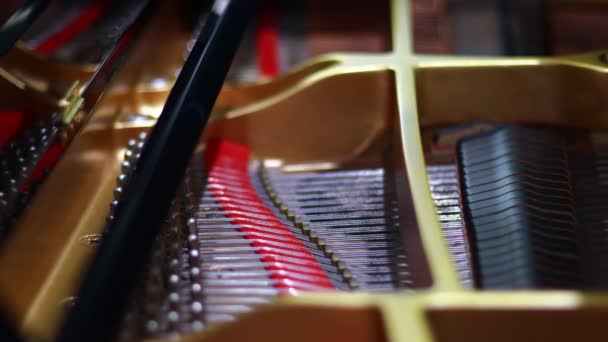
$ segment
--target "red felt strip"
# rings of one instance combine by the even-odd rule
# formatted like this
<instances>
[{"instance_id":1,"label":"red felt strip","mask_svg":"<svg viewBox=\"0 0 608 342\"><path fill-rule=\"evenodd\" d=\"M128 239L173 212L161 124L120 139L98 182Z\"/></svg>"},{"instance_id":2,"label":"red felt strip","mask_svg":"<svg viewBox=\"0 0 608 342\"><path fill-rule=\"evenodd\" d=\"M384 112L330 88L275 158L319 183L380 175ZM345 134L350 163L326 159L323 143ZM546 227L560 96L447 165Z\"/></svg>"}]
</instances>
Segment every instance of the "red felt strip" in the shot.
<instances>
[{"instance_id":1,"label":"red felt strip","mask_svg":"<svg viewBox=\"0 0 608 342\"><path fill-rule=\"evenodd\" d=\"M329 278L318 262L303 243L294 236L288 227L284 225L257 195L249 179L248 165L249 161L249 151L246 147L226 141L217 140L209 142L205 156L205 163L209 177L208 182L211 192L226 214L239 229L256 249L275 283L275 288L284 293L313 290L328 290L334 288Z\"/></svg>"},{"instance_id":2,"label":"red felt strip","mask_svg":"<svg viewBox=\"0 0 608 342\"><path fill-rule=\"evenodd\" d=\"M46 169L52 169L59 160L65 149L66 148L59 143L55 143L49 147L45 153L41 157L32 174L32 179L44 179L44 173Z\"/></svg>"},{"instance_id":3,"label":"red felt strip","mask_svg":"<svg viewBox=\"0 0 608 342\"><path fill-rule=\"evenodd\" d=\"M71 40L75 38L79 34L90 27L105 14L110 7L111 1L109 0L100 0L92 3L83 9L82 13L75 18L58 31L42 42L36 47L37 51L44 54L51 54Z\"/></svg>"},{"instance_id":4,"label":"red felt strip","mask_svg":"<svg viewBox=\"0 0 608 342\"><path fill-rule=\"evenodd\" d=\"M278 46L279 42L278 21L276 11L271 8L263 8L258 19L258 28L256 36L256 44L258 67L261 78L270 78L278 75L280 71L279 60L279 53Z\"/></svg>"},{"instance_id":5,"label":"red felt strip","mask_svg":"<svg viewBox=\"0 0 608 342\"><path fill-rule=\"evenodd\" d=\"M2 148L16 136L22 124L23 124L24 116L23 112L13 111L0 111L0 148Z\"/></svg>"}]
</instances>

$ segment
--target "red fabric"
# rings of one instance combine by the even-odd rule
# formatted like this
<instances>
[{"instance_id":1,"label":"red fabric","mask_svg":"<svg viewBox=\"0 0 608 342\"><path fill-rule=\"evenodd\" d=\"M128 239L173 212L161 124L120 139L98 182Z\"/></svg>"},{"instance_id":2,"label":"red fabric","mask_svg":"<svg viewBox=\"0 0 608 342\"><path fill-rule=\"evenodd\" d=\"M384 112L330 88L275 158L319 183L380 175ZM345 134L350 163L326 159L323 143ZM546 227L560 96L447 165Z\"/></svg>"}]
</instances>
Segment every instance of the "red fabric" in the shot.
<instances>
[{"instance_id":1,"label":"red fabric","mask_svg":"<svg viewBox=\"0 0 608 342\"><path fill-rule=\"evenodd\" d=\"M100 0L94 2L85 8L80 15L79 15L57 32L52 35L46 40L40 43L36 48L37 51L44 54L51 54L71 40L75 38L77 35L90 27L105 14L110 7L111 1L107 0Z\"/></svg>"},{"instance_id":2,"label":"red fabric","mask_svg":"<svg viewBox=\"0 0 608 342\"><path fill-rule=\"evenodd\" d=\"M280 70L278 45L279 40L278 23L276 12L270 8L264 8L261 13L258 19L258 28L256 38L256 44L258 67L261 78L270 78L278 75Z\"/></svg>"},{"instance_id":3,"label":"red fabric","mask_svg":"<svg viewBox=\"0 0 608 342\"><path fill-rule=\"evenodd\" d=\"M275 283L275 287L282 293L290 293L294 291L319 290L326 290L334 288L330 280L317 261L304 244L293 235L289 228L285 226L263 202L258 196L249 179L248 165L250 156L249 151L246 147L230 142L217 140L209 143L205 156L205 163L208 174L208 185L213 195L228 217L232 218L232 223L239 226L239 230L245 233L245 237L250 240L252 246L257 247L257 251ZM259 218L260 214L267 218Z\"/></svg>"},{"instance_id":4,"label":"red fabric","mask_svg":"<svg viewBox=\"0 0 608 342\"><path fill-rule=\"evenodd\" d=\"M63 153L65 148L59 143L55 143L48 148L45 154L41 157L32 174L32 179L40 179L44 178L44 170L48 168L53 168L60 158Z\"/></svg>"},{"instance_id":5,"label":"red fabric","mask_svg":"<svg viewBox=\"0 0 608 342\"><path fill-rule=\"evenodd\" d=\"M23 112L13 111L0 111L0 148L2 148L11 140L15 137L21 126L23 124L24 116Z\"/></svg>"}]
</instances>

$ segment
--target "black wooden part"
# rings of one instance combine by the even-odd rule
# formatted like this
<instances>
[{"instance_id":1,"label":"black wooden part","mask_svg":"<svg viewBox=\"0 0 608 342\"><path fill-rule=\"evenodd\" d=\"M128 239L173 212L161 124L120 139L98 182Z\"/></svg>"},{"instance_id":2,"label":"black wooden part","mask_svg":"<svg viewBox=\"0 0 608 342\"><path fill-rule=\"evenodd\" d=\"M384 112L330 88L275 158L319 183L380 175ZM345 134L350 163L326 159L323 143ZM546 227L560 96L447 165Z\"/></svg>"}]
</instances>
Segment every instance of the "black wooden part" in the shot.
<instances>
[{"instance_id":1,"label":"black wooden part","mask_svg":"<svg viewBox=\"0 0 608 342\"><path fill-rule=\"evenodd\" d=\"M18 342L23 340L18 333L16 327L7 320L3 311L1 316L0 314L0 341L7 342Z\"/></svg>"},{"instance_id":2,"label":"black wooden part","mask_svg":"<svg viewBox=\"0 0 608 342\"><path fill-rule=\"evenodd\" d=\"M160 117L152 131L137 163L132 177L124 192L124 199L116 210L115 216L79 291L76 302L58 337L58 341L105 341L111 338L139 273L142 269L181 179L211 112L245 28L256 7L255 1L248 0L216 1L216 2L171 92Z\"/></svg>"},{"instance_id":3,"label":"black wooden part","mask_svg":"<svg viewBox=\"0 0 608 342\"><path fill-rule=\"evenodd\" d=\"M501 35L503 53L508 56L549 55L549 45L544 15L544 1L538 0L499 0L498 4L499 10L499 22Z\"/></svg>"},{"instance_id":4,"label":"black wooden part","mask_svg":"<svg viewBox=\"0 0 608 342\"><path fill-rule=\"evenodd\" d=\"M26 0L23 5L14 12L0 28L0 55L7 53L14 44L32 24L48 5L51 0Z\"/></svg>"}]
</instances>

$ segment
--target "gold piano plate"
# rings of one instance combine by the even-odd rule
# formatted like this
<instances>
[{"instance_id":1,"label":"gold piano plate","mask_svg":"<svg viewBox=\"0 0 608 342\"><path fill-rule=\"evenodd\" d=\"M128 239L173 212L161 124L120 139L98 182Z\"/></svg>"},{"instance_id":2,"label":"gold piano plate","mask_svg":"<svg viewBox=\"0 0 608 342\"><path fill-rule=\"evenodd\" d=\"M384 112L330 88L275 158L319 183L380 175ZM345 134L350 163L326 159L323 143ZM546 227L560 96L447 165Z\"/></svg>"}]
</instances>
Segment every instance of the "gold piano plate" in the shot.
<instances>
[{"instance_id":1,"label":"gold piano plate","mask_svg":"<svg viewBox=\"0 0 608 342\"><path fill-rule=\"evenodd\" d=\"M220 341L247 338L252 340L387 341L501 341L551 339L562 340L598 338L603 335L602 318L608 310L608 294L583 291L512 291L472 290L464 281L448 250L429 185L425 148L436 128L480 119L494 122L599 129L608 129L608 50L563 57L491 58L417 55L412 52L409 0L391 0L392 51L377 53L338 53L322 56L278 78L256 84L225 86L218 99L215 111L202 139L202 145L214 138L223 138L249 147L255 160L278 160L284 168L306 165L325 165L330 169L353 161L380 157L389 146L393 149L392 166L400 205L409 204L415 224L400 231L408 254L411 258L415 289L390 293L308 293L295 297L281 297L232 323L214 325L200 333L146 339L157 341ZM98 234L102 234L127 141L152 126L170 89L170 77L162 87L153 88L148 81L138 82L127 66L82 133L76 139L23 216L0 253L0 301L7 306L24 334L32 339L49 340L56 334L66 308L65 299L73 296L95 250ZM136 64L141 55L137 53L130 62ZM152 70L162 70L157 64Z\"/></svg>"}]
</instances>

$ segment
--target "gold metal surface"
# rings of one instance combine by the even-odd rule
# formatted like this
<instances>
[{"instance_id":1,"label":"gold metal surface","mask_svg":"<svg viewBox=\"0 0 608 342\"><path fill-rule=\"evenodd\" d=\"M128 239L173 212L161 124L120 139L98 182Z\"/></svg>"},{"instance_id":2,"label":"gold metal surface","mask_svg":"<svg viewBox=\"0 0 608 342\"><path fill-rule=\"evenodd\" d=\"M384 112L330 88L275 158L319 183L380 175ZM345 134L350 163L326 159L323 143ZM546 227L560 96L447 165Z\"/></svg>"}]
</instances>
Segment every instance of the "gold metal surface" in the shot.
<instances>
[{"instance_id":1,"label":"gold metal surface","mask_svg":"<svg viewBox=\"0 0 608 342\"><path fill-rule=\"evenodd\" d=\"M189 334L175 338L148 340L162 342L177 341L190 342L207 340L218 341L235 341L242 340L245 335L251 341L327 341L382 342L387 341L380 311L376 308L369 306L358 306L342 307L334 305L326 306L301 303L295 311L293 305L278 305L269 310L262 309L255 315L250 315L238 321L238 329L211 329L205 339L199 334ZM341 317L337 321L335 317Z\"/></svg>"},{"instance_id":2,"label":"gold metal surface","mask_svg":"<svg viewBox=\"0 0 608 342\"><path fill-rule=\"evenodd\" d=\"M567 341L592 341L605 339L604 318L608 309L608 297L597 295L583 295L571 292L507 292L499 294L488 292L422 292L414 294L386 295L345 294L313 294L298 298L288 298L245 317L227 327L212 328L205 335L186 335L179 338L156 339L157 342L180 341L232 341L246 336L253 341L270 341L299 340L299 336L306 337L301 341L335 341L347 337L357 341L468 341L542 341L546 340ZM333 313L328 318L322 313ZM360 334L366 339L359 339L356 334ZM341 325L351 323L345 328ZM378 320L378 312L382 319Z\"/></svg>"},{"instance_id":3,"label":"gold metal surface","mask_svg":"<svg viewBox=\"0 0 608 342\"><path fill-rule=\"evenodd\" d=\"M30 83L39 85L40 90L61 87L68 87L75 81L85 84L93 75L98 65L79 65L62 62L54 61L45 56L39 54L29 48L22 43L18 42L8 53L0 58L0 64L10 72L21 77L25 81Z\"/></svg>"},{"instance_id":4,"label":"gold metal surface","mask_svg":"<svg viewBox=\"0 0 608 342\"><path fill-rule=\"evenodd\" d=\"M550 124L590 128L608 128L608 100L605 95L608 91L608 64L600 58L608 51L604 50L585 54L555 58L528 58L440 61L419 63L416 68L416 92L418 100L420 124L424 126L443 124L458 123L474 119L484 119L504 122Z\"/></svg>"},{"instance_id":5,"label":"gold metal surface","mask_svg":"<svg viewBox=\"0 0 608 342\"><path fill-rule=\"evenodd\" d=\"M328 160L335 161L351 159L366 150L388 127L391 115L395 113L393 78L390 70L350 70L346 69L340 72L320 73L312 75L302 82L269 98L238 109L217 114L211 122L205 132L207 138L220 137L249 146L256 157L263 159L280 159L286 162L303 162L319 160Z\"/></svg>"},{"instance_id":6,"label":"gold metal surface","mask_svg":"<svg viewBox=\"0 0 608 342\"><path fill-rule=\"evenodd\" d=\"M59 101L46 94L34 89L20 79L0 67L0 90L3 95L0 99L0 105L3 110L11 110L32 113L33 116L55 112L60 106Z\"/></svg>"},{"instance_id":7,"label":"gold metal surface","mask_svg":"<svg viewBox=\"0 0 608 342\"><path fill-rule=\"evenodd\" d=\"M99 132L86 132L80 135L68 150L27 210L14 233L1 251L0 266L4 270L0 274L0 302L5 303L15 321L21 322L22 329L29 336L47 338L53 334L65 312L60 304L63 299L73 295L82 273L94 251L94 245L82 244L81 238L102 232L115 184L115 176L119 171L121 150L129 138L137 133L127 130Z\"/></svg>"},{"instance_id":8,"label":"gold metal surface","mask_svg":"<svg viewBox=\"0 0 608 342\"><path fill-rule=\"evenodd\" d=\"M224 86L221 93L216 102L216 110L223 111L243 107L261 100L267 97L273 96L292 87L296 87L298 83L307 77L335 65L339 64L340 60L325 57L321 57L307 63L269 81L262 81L258 83L240 85L228 84Z\"/></svg>"}]
</instances>

